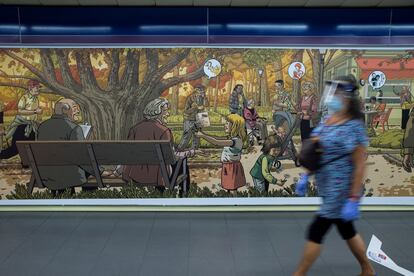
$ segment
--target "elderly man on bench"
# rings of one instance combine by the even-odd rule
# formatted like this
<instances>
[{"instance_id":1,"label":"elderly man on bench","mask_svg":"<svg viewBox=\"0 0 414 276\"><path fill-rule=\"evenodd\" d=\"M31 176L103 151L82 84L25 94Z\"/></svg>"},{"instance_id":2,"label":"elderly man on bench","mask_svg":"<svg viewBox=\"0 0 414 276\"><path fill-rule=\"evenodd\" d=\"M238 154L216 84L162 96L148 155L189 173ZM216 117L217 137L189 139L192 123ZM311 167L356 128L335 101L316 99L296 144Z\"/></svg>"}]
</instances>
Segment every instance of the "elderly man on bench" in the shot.
<instances>
[{"instance_id":1,"label":"elderly man on bench","mask_svg":"<svg viewBox=\"0 0 414 276\"><path fill-rule=\"evenodd\" d=\"M54 113L51 118L45 121L39 126L37 140L56 141L66 140L71 141L80 141L85 140L83 131L79 125L75 123L77 117L80 113L80 108L72 99L62 99L55 104ZM74 191L74 187L81 186L87 182L87 177L94 174L93 168L90 166L84 166L69 165L65 166L59 166L59 168L47 166L39 166L39 172L41 173L43 185L52 190L52 192L55 196L64 192L66 188L71 188L72 194ZM87 190L96 189L96 187L90 188L83 187L82 190Z\"/></svg>"}]
</instances>

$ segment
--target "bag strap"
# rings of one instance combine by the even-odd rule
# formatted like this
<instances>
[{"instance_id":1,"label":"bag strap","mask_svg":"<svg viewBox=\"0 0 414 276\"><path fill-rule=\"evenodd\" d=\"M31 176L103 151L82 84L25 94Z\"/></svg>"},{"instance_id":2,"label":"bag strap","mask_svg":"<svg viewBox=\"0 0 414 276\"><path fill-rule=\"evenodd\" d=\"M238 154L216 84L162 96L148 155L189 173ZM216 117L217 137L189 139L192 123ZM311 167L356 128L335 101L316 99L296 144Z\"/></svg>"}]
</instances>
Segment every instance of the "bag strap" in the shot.
<instances>
[{"instance_id":1,"label":"bag strap","mask_svg":"<svg viewBox=\"0 0 414 276\"><path fill-rule=\"evenodd\" d=\"M328 164L341 159L347 156L353 154L351 153L345 153L347 154L343 154L332 159L328 161L321 164L321 168L322 167Z\"/></svg>"}]
</instances>

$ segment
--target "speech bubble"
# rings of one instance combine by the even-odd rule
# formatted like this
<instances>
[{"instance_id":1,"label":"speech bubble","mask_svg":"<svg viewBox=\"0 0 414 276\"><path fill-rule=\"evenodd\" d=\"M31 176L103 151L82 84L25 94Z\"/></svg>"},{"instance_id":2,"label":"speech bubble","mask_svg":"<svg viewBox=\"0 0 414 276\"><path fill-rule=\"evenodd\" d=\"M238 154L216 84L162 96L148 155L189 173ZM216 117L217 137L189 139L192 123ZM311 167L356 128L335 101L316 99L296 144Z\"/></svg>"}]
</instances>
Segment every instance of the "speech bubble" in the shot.
<instances>
[{"instance_id":1,"label":"speech bubble","mask_svg":"<svg viewBox=\"0 0 414 276\"><path fill-rule=\"evenodd\" d=\"M292 63L291 63L288 69L289 76L293 79L298 80L300 79L305 75L306 71L305 65L301 62L294 62Z\"/></svg>"},{"instance_id":2,"label":"speech bubble","mask_svg":"<svg viewBox=\"0 0 414 276\"><path fill-rule=\"evenodd\" d=\"M209 80L210 78L218 76L221 73L222 67L220 63L220 62L215 59L210 59L206 61L204 65L204 73L208 76Z\"/></svg>"},{"instance_id":3,"label":"speech bubble","mask_svg":"<svg viewBox=\"0 0 414 276\"><path fill-rule=\"evenodd\" d=\"M368 80L373 89L378 89L385 85L385 81L386 83L386 78L385 74L381 71L373 71L369 76Z\"/></svg>"}]
</instances>

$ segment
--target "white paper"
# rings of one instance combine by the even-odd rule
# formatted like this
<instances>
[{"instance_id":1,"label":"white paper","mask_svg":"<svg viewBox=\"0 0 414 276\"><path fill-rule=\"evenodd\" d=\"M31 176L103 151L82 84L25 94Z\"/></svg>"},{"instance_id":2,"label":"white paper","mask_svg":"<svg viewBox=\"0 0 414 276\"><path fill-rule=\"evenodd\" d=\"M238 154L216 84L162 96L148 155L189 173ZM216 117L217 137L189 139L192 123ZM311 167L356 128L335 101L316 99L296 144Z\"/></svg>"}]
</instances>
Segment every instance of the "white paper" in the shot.
<instances>
[{"instance_id":1,"label":"white paper","mask_svg":"<svg viewBox=\"0 0 414 276\"><path fill-rule=\"evenodd\" d=\"M202 128L205 128L210 126L210 122L208 114L208 112L200 112L202 113L198 113L196 117L197 124Z\"/></svg>"},{"instance_id":2,"label":"white paper","mask_svg":"<svg viewBox=\"0 0 414 276\"><path fill-rule=\"evenodd\" d=\"M92 125L85 124L81 124L80 126L82 129L85 139L87 138L90 131L92 127L90 126Z\"/></svg>"},{"instance_id":3,"label":"white paper","mask_svg":"<svg viewBox=\"0 0 414 276\"><path fill-rule=\"evenodd\" d=\"M374 235L373 235L369 244L366 255L367 255L368 259L369 259L384 266L401 274L401 275L410 276L414 276L414 273L407 270L399 266L381 250L382 242Z\"/></svg>"}]
</instances>

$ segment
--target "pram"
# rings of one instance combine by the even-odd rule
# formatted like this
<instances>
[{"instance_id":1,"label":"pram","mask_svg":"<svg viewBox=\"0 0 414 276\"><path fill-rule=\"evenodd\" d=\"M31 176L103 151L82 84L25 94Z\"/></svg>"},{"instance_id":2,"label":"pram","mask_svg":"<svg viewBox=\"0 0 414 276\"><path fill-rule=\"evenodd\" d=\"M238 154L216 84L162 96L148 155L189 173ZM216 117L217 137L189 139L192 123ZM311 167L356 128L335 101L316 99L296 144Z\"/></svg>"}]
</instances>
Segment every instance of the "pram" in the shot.
<instances>
[{"instance_id":1,"label":"pram","mask_svg":"<svg viewBox=\"0 0 414 276\"><path fill-rule=\"evenodd\" d=\"M277 115L283 116L286 121L288 126L288 130L286 135L287 136L283 137L281 149L279 154L276 158L272 165L274 167L278 170L281 166L281 160L290 160L294 161L296 167L300 167L299 161L297 157L297 151L294 144L292 139L296 131L300 125L301 118L296 113L292 113L284 111L279 111Z\"/></svg>"}]
</instances>

